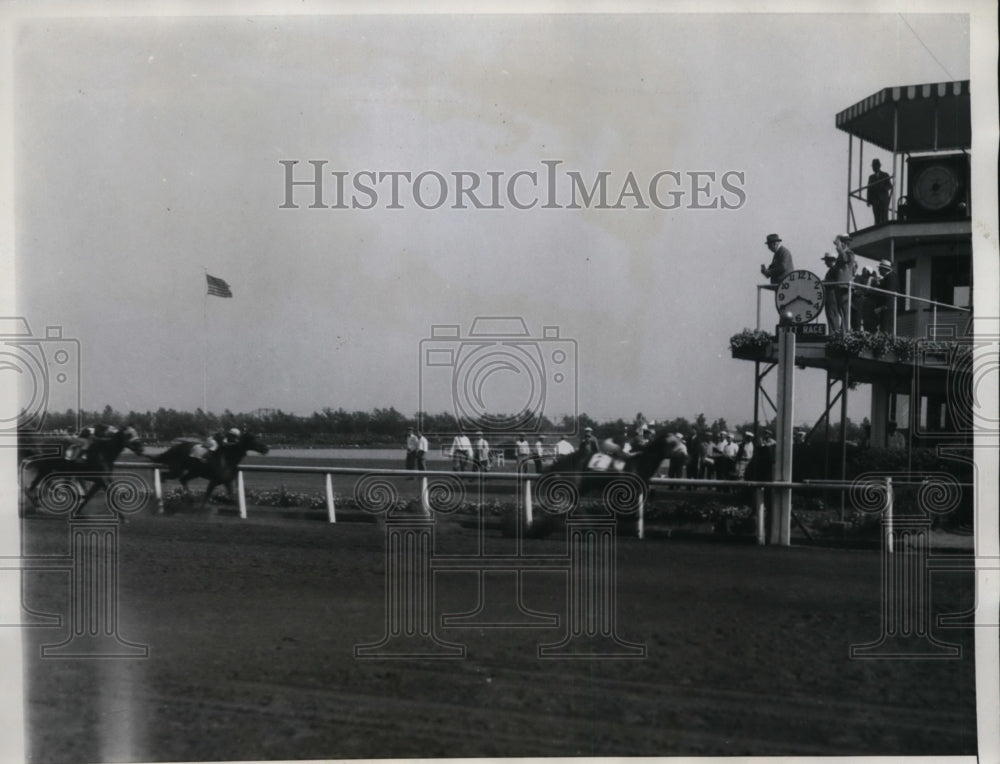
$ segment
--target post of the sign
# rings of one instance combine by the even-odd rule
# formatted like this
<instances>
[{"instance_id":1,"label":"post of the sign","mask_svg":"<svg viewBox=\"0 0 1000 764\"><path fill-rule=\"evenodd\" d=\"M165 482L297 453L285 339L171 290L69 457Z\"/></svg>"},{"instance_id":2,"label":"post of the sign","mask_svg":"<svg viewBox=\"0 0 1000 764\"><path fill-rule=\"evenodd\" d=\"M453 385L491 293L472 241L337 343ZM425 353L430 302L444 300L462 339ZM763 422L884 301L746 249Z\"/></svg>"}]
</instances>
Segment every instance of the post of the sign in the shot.
<instances>
[{"instance_id":1,"label":"post of the sign","mask_svg":"<svg viewBox=\"0 0 1000 764\"><path fill-rule=\"evenodd\" d=\"M774 479L781 482L791 482L792 474L794 388L795 335L794 328L787 326L780 326L778 334L778 377L777 400L777 442L774 472ZM771 542L786 546L790 545L791 521L791 488L779 488L774 491Z\"/></svg>"}]
</instances>

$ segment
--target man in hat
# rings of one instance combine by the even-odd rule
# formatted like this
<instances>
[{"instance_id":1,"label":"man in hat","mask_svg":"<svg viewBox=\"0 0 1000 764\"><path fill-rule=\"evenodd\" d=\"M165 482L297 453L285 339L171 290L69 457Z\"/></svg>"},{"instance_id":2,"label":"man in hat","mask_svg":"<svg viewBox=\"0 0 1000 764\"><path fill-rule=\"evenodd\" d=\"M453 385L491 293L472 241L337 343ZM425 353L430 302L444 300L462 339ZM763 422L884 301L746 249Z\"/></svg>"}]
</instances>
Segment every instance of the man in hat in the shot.
<instances>
[{"instance_id":1,"label":"man in hat","mask_svg":"<svg viewBox=\"0 0 1000 764\"><path fill-rule=\"evenodd\" d=\"M896 302L896 294L879 294L880 304L874 309L879 318L879 327L883 332L892 333L894 321ZM891 262L884 258L879 264L879 277L875 287L886 292L899 293L898 277Z\"/></svg>"},{"instance_id":2,"label":"man in hat","mask_svg":"<svg viewBox=\"0 0 1000 764\"><path fill-rule=\"evenodd\" d=\"M482 431L477 431L475 434L476 439L473 444L474 453L473 468L478 471L487 471L489 467L489 460L490 446Z\"/></svg>"},{"instance_id":3,"label":"man in hat","mask_svg":"<svg viewBox=\"0 0 1000 764\"><path fill-rule=\"evenodd\" d=\"M761 265L761 273L769 279L772 285L778 285L785 276L794 269L790 252L781 244L782 240L777 234L771 233L766 238L766 245L773 254L770 266Z\"/></svg>"},{"instance_id":4,"label":"man in hat","mask_svg":"<svg viewBox=\"0 0 1000 764\"><path fill-rule=\"evenodd\" d=\"M472 459L472 445L471 441L467 435L460 431L453 439L450 454L452 458L452 467L454 471L465 471Z\"/></svg>"},{"instance_id":5,"label":"man in hat","mask_svg":"<svg viewBox=\"0 0 1000 764\"><path fill-rule=\"evenodd\" d=\"M591 427L585 427L578 451L589 456L600 452L600 447Z\"/></svg>"},{"instance_id":6,"label":"man in hat","mask_svg":"<svg viewBox=\"0 0 1000 764\"><path fill-rule=\"evenodd\" d=\"M413 427L407 427L406 446L405 470L413 470L416 468L417 454L419 439Z\"/></svg>"},{"instance_id":7,"label":"man in hat","mask_svg":"<svg viewBox=\"0 0 1000 764\"><path fill-rule=\"evenodd\" d=\"M829 253L825 253L822 260L828 269L824 277L825 299L824 303L829 333L841 333L849 329L848 310L848 283L850 279L848 266L838 257Z\"/></svg>"},{"instance_id":8,"label":"man in hat","mask_svg":"<svg viewBox=\"0 0 1000 764\"><path fill-rule=\"evenodd\" d=\"M891 177L881 169L880 159L872 159L872 172L868 180L866 196L867 204L873 211L875 226L887 222L888 218L888 210L892 189Z\"/></svg>"},{"instance_id":9,"label":"man in hat","mask_svg":"<svg viewBox=\"0 0 1000 764\"><path fill-rule=\"evenodd\" d=\"M736 459L737 463L737 472L740 479L744 478L746 473L747 467L754 455L754 437L752 431L744 431L741 444L739 445Z\"/></svg>"}]
</instances>

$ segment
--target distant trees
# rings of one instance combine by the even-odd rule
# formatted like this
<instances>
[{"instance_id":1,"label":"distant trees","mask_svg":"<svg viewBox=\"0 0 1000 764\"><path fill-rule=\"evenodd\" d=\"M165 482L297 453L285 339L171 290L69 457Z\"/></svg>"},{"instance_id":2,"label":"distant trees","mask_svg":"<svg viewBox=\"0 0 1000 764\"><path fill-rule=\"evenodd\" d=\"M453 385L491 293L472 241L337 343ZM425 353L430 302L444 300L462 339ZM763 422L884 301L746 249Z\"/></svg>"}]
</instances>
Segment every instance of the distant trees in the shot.
<instances>
[{"instance_id":1,"label":"distant trees","mask_svg":"<svg viewBox=\"0 0 1000 764\"><path fill-rule=\"evenodd\" d=\"M227 409L220 414L197 409L192 412L163 408L152 411L122 413L107 404L102 410L53 412L46 413L42 426L44 430L74 432L82 426L102 422L120 427L127 424L136 428L144 439L165 442L175 438L200 436L234 427L266 433L271 444L326 445L367 444L401 444L408 426L418 427L430 437L447 436L456 431L458 424L454 414L418 412L410 418L392 407L361 411L327 408L305 416L285 412L279 409L258 409L252 412L235 413ZM723 417L711 421L701 412L692 421L684 417L650 420L640 413L634 417L600 421L584 412L574 416L564 416L554 420L538 415L503 416L462 423L467 431L481 430L496 444L513 440L519 431L529 435L536 433L582 432L585 427L592 427L598 439L621 439L627 430L631 437L639 423L655 422L654 428L682 433L687 439L696 435L716 437L724 430L734 435L754 427L751 421L731 429ZM848 441L861 441L864 420L861 425L848 422ZM839 426L831 426L831 440L839 440ZM823 438L826 431L822 427L814 433L813 441ZM774 420L760 423L761 428L774 428ZM510 422L518 422L520 426L513 430Z\"/></svg>"}]
</instances>

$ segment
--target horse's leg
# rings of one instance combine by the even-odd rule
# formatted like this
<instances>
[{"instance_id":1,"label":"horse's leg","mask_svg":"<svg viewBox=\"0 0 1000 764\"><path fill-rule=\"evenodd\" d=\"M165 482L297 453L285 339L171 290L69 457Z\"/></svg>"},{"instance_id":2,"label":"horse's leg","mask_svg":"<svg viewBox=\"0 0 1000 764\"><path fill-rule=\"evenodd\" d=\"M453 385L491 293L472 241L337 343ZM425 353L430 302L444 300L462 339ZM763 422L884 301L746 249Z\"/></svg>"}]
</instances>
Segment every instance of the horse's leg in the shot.
<instances>
[{"instance_id":1,"label":"horse's leg","mask_svg":"<svg viewBox=\"0 0 1000 764\"><path fill-rule=\"evenodd\" d=\"M219 483L209 480L208 486L202 500L200 511L203 511L209 503L212 493L218 484ZM213 515L217 513L214 507L211 507L208 512Z\"/></svg>"},{"instance_id":2,"label":"horse's leg","mask_svg":"<svg viewBox=\"0 0 1000 764\"><path fill-rule=\"evenodd\" d=\"M92 486L85 492L81 503L77 509L77 512L82 511L83 508L96 493L103 488L106 489L108 485L106 478L98 477L93 480Z\"/></svg>"}]
</instances>

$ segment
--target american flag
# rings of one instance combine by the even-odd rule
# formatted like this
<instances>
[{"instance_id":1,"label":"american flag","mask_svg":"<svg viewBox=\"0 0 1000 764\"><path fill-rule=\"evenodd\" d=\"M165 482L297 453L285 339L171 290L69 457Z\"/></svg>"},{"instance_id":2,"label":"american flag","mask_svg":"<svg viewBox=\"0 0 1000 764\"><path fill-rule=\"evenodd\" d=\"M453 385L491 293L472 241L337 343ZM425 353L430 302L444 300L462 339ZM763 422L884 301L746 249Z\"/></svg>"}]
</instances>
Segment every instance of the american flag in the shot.
<instances>
[{"instance_id":1,"label":"american flag","mask_svg":"<svg viewBox=\"0 0 1000 764\"><path fill-rule=\"evenodd\" d=\"M208 295L226 298L232 298L233 294L227 282L222 279L206 274Z\"/></svg>"}]
</instances>

